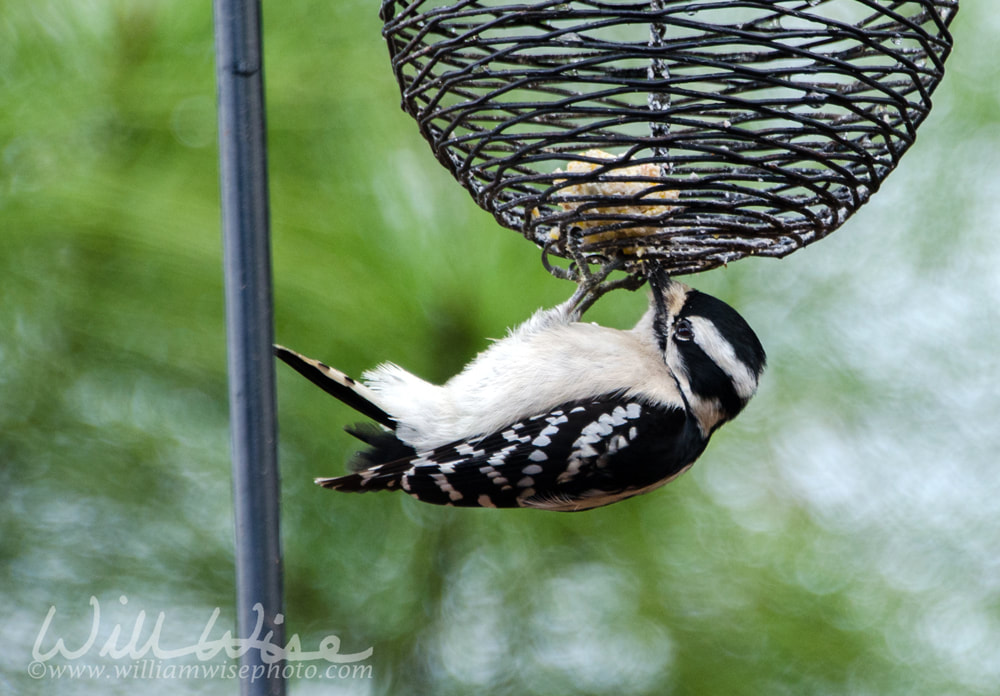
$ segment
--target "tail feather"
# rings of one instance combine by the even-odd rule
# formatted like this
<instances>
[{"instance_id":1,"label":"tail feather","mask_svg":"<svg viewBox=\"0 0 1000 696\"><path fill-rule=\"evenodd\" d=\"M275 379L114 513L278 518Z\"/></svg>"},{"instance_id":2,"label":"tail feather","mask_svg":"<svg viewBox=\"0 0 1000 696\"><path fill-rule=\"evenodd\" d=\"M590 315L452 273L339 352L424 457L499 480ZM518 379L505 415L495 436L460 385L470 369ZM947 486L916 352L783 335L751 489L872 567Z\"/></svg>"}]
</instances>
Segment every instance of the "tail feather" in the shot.
<instances>
[{"instance_id":1,"label":"tail feather","mask_svg":"<svg viewBox=\"0 0 1000 696\"><path fill-rule=\"evenodd\" d=\"M347 492L363 492L383 490L394 490L400 487L402 476L412 468L412 463L408 458L398 461L389 463L358 471L344 476L313 479L316 484L325 488Z\"/></svg>"},{"instance_id":2,"label":"tail feather","mask_svg":"<svg viewBox=\"0 0 1000 696\"><path fill-rule=\"evenodd\" d=\"M417 454L415 449L399 440L394 432L373 424L367 424L356 424L345 427L346 432L365 443L369 447L355 453L348 463L348 470L355 472L365 470L403 460L411 461Z\"/></svg>"},{"instance_id":3,"label":"tail feather","mask_svg":"<svg viewBox=\"0 0 1000 696\"><path fill-rule=\"evenodd\" d=\"M316 360L307 357L281 345L274 345L274 354L302 375L331 395L362 414L392 430L396 428L396 423L391 416L375 403L371 390L344 373Z\"/></svg>"}]
</instances>

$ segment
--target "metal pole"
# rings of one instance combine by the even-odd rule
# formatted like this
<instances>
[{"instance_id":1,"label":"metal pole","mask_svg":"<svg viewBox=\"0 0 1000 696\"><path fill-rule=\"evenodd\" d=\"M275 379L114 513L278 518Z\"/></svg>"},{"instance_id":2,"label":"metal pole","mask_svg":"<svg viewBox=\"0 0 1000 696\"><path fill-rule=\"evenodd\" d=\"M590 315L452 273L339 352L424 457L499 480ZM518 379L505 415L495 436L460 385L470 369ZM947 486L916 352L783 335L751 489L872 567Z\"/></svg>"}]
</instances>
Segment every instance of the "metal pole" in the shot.
<instances>
[{"instance_id":1,"label":"metal pole","mask_svg":"<svg viewBox=\"0 0 1000 696\"><path fill-rule=\"evenodd\" d=\"M273 338L269 220L261 36L261 9L259 0L214 0L225 282L230 415L235 526L238 636L246 640L240 666L241 692L244 696L284 695L283 661L270 663L268 653L255 646L261 642L280 647L285 646L282 610L282 561L279 530L279 482L276 451L275 378L271 348Z\"/></svg>"}]
</instances>

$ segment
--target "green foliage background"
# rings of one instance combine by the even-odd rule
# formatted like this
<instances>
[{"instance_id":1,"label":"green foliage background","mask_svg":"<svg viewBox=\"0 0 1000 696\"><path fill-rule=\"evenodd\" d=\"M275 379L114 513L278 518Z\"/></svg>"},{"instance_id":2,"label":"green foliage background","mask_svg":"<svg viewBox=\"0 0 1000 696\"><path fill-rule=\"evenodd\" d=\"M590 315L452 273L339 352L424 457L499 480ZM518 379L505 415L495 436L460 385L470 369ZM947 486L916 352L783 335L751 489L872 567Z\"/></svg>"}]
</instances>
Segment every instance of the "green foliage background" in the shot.
<instances>
[{"instance_id":1,"label":"green foliage background","mask_svg":"<svg viewBox=\"0 0 1000 696\"><path fill-rule=\"evenodd\" d=\"M371 678L292 680L289 693L434 694L994 694L1000 684L1000 460L998 178L1000 76L994 44L1000 24L988 3L967 3L953 26L957 48L917 144L872 202L833 236L782 261L750 260L688 280L739 307L768 347L771 365L759 395L740 419L720 432L693 472L655 494L581 515L439 509L394 495L340 496L313 487L313 476L339 474L354 444L340 429L353 415L288 370L278 372L287 626L311 650L329 633L339 636L344 654L373 648ZM58 610L46 643L82 644L92 625L91 595L102 603L101 642L120 621L125 641L139 611L165 615L162 646L194 644L215 607L222 608L216 636L233 625L233 537L228 445L211 7L192 0L36 0L6 3L0 11L0 606L5 648L0 653L0 692L235 693L231 680L31 680L31 648L50 605ZM445 379L509 326L566 297L572 288L544 274L534 247L496 224L442 171L402 111L381 38L376 0L289 1L264 8L277 330L279 340L354 373L391 359L430 379ZM594 307L592 320L627 327L644 309L643 294L620 293Z\"/></svg>"}]
</instances>

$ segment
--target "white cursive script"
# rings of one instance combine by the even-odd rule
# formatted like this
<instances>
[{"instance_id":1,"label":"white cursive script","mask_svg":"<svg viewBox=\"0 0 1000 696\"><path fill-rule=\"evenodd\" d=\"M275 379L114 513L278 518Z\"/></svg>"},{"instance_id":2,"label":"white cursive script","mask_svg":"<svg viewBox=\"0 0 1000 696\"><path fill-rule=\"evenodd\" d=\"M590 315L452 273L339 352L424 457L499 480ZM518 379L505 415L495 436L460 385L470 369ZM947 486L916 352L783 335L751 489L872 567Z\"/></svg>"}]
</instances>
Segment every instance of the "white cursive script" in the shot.
<instances>
[{"instance_id":1,"label":"white cursive script","mask_svg":"<svg viewBox=\"0 0 1000 696\"><path fill-rule=\"evenodd\" d=\"M274 632L269 630L261 636L264 626L264 609L259 602L252 607L256 615L255 628L248 638L234 638L231 631L225 631L219 638L210 638L221 610L215 607L196 643L168 649L160 645L161 633L166 617L165 612L159 612L148 636L142 641L143 629L147 616L144 610L139 611L126 642L119 644L124 630L120 622L114 625L108 637L99 648L98 656L114 659L128 658L136 660L148 657L164 660L194 655L198 661L209 661L224 651L229 658L239 658L252 649L259 650L263 662L269 664L281 661L295 662L322 660L333 663L350 663L368 659L373 653L373 648L350 654L340 654L341 643L339 637L332 635L325 636L314 651L303 650L298 635L293 633L284 647L273 642ZM32 656L35 661L44 662L58 656L71 660L78 659L91 652L97 643L101 625L100 601L92 595L89 601L93 611L89 636L77 649L70 649L61 637L56 638L53 646L46 651L42 648L56 613L55 605L49 608L33 646ZM277 613L273 622L279 626L285 618ZM119 600L124 605L128 601L124 595Z\"/></svg>"}]
</instances>

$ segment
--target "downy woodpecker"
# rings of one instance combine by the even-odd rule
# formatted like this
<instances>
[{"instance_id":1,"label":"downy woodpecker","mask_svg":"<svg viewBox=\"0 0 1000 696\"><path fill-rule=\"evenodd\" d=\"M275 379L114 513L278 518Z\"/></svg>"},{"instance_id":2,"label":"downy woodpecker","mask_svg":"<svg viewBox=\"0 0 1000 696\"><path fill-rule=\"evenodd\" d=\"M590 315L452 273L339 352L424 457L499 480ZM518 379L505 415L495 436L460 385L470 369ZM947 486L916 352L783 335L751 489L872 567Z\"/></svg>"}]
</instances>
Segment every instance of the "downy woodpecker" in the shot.
<instances>
[{"instance_id":1,"label":"downy woodpecker","mask_svg":"<svg viewBox=\"0 0 1000 696\"><path fill-rule=\"evenodd\" d=\"M431 384L394 364L383 364L365 373L361 383L335 369L278 345L275 354L311 381L377 423L346 428L369 447L353 456L350 475L315 480L320 486L343 491L401 490L429 504L478 507L524 507L573 512L603 506L658 488L687 470L704 450L713 431L739 413L755 393L766 359L761 343L745 320L724 302L670 279L664 272L652 268L648 278L651 289L650 307L632 330L618 330L578 321L591 289L583 285L566 303L539 312L481 353L458 374L442 385Z\"/></svg>"}]
</instances>

